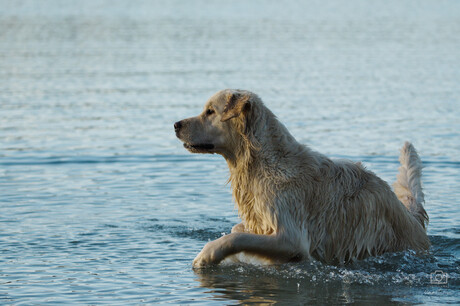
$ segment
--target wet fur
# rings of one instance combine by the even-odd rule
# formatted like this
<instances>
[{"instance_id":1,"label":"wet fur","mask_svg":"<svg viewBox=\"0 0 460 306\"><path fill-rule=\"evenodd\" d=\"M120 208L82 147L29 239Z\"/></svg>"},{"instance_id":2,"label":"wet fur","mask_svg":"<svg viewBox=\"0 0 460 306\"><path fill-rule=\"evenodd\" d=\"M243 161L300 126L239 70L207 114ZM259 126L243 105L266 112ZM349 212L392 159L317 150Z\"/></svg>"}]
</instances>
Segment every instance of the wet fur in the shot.
<instances>
[{"instance_id":1,"label":"wet fur","mask_svg":"<svg viewBox=\"0 0 460 306\"><path fill-rule=\"evenodd\" d=\"M193 136L208 131L226 140L215 151L198 153L218 153L224 155L230 170L230 181L238 212L243 222L232 229L232 233L207 244L194 261L195 267L218 263L227 257L227 261L252 261L256 258L265 263L275 263L314 258L326 263L339 264L385 253L409 249L426 250L430 244L425 229L428 217L423 207L423 194L420 181L421 173L421 162L411 143L405 143L401 153L401 166L394 193L389 185L359 163L341 160L335 161L297 142L294 138L255 94L246 91L224 90L213 96L207 105L212 104L221 120L212 124L216 129L200 129L194 120L205 121L206 117L190 118L186 125L196 127L194 129L184 127L186 137L179 133L178 137L185 141L206 136Z\"/></svg>"}]
</instances>

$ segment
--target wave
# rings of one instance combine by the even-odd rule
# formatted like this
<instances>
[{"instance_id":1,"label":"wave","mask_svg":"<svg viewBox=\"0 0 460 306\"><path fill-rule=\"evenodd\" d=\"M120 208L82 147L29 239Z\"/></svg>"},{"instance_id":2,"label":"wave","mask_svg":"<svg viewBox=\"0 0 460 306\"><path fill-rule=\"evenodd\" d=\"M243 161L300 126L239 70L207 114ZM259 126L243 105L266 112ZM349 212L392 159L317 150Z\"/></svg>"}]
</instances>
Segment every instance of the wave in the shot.
<instances>
[{"instance_id":1,"label":"wave","mask_svg":"<svg viewBox=\"0 0 460 306\"><path fill-rule=\"evenodd\" d=\"M43 165L43 166L50 165L90 164L108 164L117 163L121 164L134 163L140 164L158 162L158 161L175 163L180 162L188 162L191 160L205 160L204 158L200 158L190 155L165 155L124 155L102 156L60 156L38 157L33 156L23 157L0 157L0 166L6 166Z\"/></svg>"},{"instance_id":2,"label":"wave","mask_svg":"<svg viewBox=\"0 0 460 306\"><path fill-rule=\"evenodd\" d=\"M148 163L160 161L165 162L174 162L205 161L209 162L210 156L205 157L197 155L185 154L167 154L141 155L122 155L100 156L85 155L79 156L66 155L60 156L26 156L22 157L0 156L0 165L5 166L40 165L54 165L77 164L103 164L118 163L122 164L127 163ZM398 156L359 156L337 155L332 155L331 158L359 161L376 164L394 164L399 165ZM442 168L460 168L460 161L447 160L443 157L436 158L432 157L423 159L424 166L434 166Z\"/></svg>"}]
</instances>

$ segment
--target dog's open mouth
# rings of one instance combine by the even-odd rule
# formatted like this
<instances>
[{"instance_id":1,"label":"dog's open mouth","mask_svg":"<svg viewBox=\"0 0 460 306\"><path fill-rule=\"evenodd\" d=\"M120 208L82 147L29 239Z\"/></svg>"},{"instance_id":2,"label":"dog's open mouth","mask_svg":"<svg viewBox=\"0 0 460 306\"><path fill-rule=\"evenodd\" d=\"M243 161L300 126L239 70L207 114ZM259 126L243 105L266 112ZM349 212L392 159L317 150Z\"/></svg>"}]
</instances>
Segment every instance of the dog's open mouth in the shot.
<instances>
[{"instance_id":1,"label":"dog's open mouth","mask_svg":"<svg viewBox=\"0 0 460 306\"><path fill-rule=\"evenodd\" d=\"M212 144L192 144L184 143L184 146L186 149L200 151L206 151L214 149L215 146Z\"/></svg>"}]
</instances>

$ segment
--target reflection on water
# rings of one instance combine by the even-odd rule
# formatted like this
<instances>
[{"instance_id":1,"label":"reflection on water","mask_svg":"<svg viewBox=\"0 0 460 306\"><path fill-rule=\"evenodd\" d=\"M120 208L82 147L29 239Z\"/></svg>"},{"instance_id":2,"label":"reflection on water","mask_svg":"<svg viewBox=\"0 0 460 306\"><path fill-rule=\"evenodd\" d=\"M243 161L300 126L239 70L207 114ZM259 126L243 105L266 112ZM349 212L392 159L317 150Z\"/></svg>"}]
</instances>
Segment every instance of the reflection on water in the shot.
<instances>
[{"instance_id":1,"label":"reflection on water","mask_svg":"<svg viewBox=\"0 0 460 306\"><path fill-rule=\"evenodd\" d=\"M372 294L378 293L371 289L361 296L356 296L350 287L354 286L344 281L330 281L326 283L316 281L317 275L313 281L303 275L290 275L289 271L291 267L279 267L280 271L275 267L258 270L252 267L238 267L236 270L232 268L201 271L197 273L197 277L202 286L210 289L214 300L223 300L238 301L239 303L246 304L254 303L271 304L281 301L288 304L297 304L354 303L356 298L361 302L375 302L385 304L391 303L392 297L379 294L374 297ZM303 266L298 268L304 272L309 267ZM309 271L317 274L319 271Z\"/></svg>"},{"instance_id":2,"label":"reflection on water","mask_svg":"<svg viewBox=\"0 0 460 306\"><path fill-rule=\"evenodd\" d=\"M346 1L233 1L226 3L203 1L166 1L84 0L76 2L53 0L0 1L0 304L96 303L119 304L123 303L224 304L253 303L309 304L373 302L379 304L404 303L458 303L460 285L460 215L458 211L460 183L460 68L460 4L455 1ZM228 177L225 161L218 156L192 155L185 151L173 132L172 123L200 112L208 96L223 88L241 88L256 91L298 140L333 157L359 160L390 183L396 179L398 150L406 139L412 141L420 153L425 166L423 179L430 222L428 233L433 245L431 253L420 257L408 252L389 254L343 267L333 267L313 262L264 268L246 266L220 267L193 272L190 263L206 242L229 232L238 219L226 181ZM448 285L431 283L430 275L437 270L448 274Z\"/></svg>"},{"instance_id":3,"label":"reflection on water","mask_svg":"<svg viewBox=\"0 0 460 306\"><path fill-rule=\"evenodd\" d=\"M314 262L266 267L257 267L244 265L238 266L226 266L194 270L197 278L203 287L210 289L214 300L233 300L244 304L249 303L275 303L281 301L288 304L338 304L359 302L383 304L430 302L430 299L418 299L426 294L427 287L433 290L438 290L443 293L445 302L458 302L458 293L452 292L449 287L454 288L459 285L458 272L454 265L445 266L443 274L451 278L450 282L446 279L448 285L438 284L434 285L432 275L439 267L438 259L433 254L417 255L411 251L392 254L386 254L378 258L370 258L366 260L342 267L329 266ZM458 247L460 241L456 239L447 242L451 252ZM439 237L430 237L435 245L443 239ZM410 288L411 295L407 297L407 288Z\"/></svg>"},{"instance_id":4,"label":"reflection on water","mask_svg":"<svg viewBox=\"0 0 460 306\"><path fill-rule=\"evenodd\" d=\"M329 304L363 302L382 304L417 302L414 296L423 295L430 283L430 274L423 272L436 267L433 265L434 257L430 255L423 258L418 258L408 252L397 254L389 254L377 259L373 258L359 263L344 267L326 266L318 262L285 265L270 267L251 267L247 266L212 268L194 271L202 286L211 289L215 299L226 299L239 301L243 303L270 303L280 301L286 303ZM440 287L447 294L446 299L454 301L459 297ZM412 295L408 298L406 288L410 286ZM454 276L456 271L449 271Z\"/></svg>"}]
</instances>

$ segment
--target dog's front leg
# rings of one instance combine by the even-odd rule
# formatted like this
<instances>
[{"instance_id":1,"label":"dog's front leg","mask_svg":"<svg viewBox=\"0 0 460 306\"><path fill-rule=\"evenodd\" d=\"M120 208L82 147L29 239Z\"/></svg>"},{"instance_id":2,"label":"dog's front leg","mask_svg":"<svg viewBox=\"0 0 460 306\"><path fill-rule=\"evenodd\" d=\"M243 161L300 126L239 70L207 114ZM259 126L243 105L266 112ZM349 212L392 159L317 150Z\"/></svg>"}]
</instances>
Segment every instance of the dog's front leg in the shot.
<instances>
[{"instance_id":1,"label":"dog's front leg","mask_svg":"<svg viewBox=\"0 0 460 306\"><path fill-rule=\"evenodd\" d=\"M193 267L197 268L207 266L205 265L217 264L228 256L244 251L265 257L277 262L286 262L299 255L299 253L293 244L283 237L278 235L261 235L245 233L232 233L215 240L207 243L203 249L193 261Z\"/></svg>"}]
</instances>

